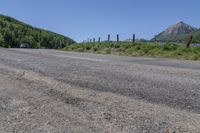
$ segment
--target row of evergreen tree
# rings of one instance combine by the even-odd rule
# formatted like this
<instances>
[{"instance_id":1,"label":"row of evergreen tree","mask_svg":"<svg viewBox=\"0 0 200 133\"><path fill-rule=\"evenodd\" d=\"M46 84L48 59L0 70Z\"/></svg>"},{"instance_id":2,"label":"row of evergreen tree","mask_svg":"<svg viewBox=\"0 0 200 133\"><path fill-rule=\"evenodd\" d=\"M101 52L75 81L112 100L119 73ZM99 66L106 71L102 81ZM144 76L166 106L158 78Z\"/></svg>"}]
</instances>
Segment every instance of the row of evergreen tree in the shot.
<instances>
[{"instance_id":1,"label":"row of evergreen tree","mask_svg":"<svg viewBox=\"0 0 200 133\"><path fill-rule=\"evenodd\" d=\"M53 49L62 48L68 46L76 42L71 39L67 37L45 30L39 29L40 28L35 28L31 26L17 20L13 18L6 16L0 15L0 46L3 47L19 48L22 43L26 43L30 45L31 48L55 48Z\"/></svg>"}]
</instances>

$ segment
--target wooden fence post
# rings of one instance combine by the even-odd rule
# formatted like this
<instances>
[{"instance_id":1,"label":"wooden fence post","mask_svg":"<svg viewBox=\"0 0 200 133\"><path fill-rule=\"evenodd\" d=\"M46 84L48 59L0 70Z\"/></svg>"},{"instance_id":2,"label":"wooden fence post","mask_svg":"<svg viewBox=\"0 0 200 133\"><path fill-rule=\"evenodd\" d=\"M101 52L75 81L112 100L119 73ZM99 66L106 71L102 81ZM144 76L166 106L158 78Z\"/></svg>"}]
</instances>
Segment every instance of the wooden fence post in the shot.
<instances>
[{"instance_id":1,"label":"wooden fence post","mask_svg":"<svg viewBox=\"0 0 200 133\"><path fill-rule=\"evenodd\" d=\"M117 42L119 42L119 34L117 34Z\"/></svg>"},{"instance_id":2,"label":"wooden fence post","mask_svg":"<svg viewBox=\"0 0 200 133\"><path fill-rule=\"evenodd\" d=\"M101 38L99 36L98 40L99 44L101 42Z\"/></svg>"},{"instance_id":3,"label":"wooden fence post","mask_svg":"<svg viewBox=\"0 0 200 133\"><path fill-rule=\"evenodd\" d=\"M110 34L108 34L108 42L110 42Z\"/></svg>"},{"instance_id":4,"label":"wooden fence post","mask_svg":"<svg viewBox=\"0 0 200 133\"><path fill-rule=\"evenodd\" d=\"M135 34L133 34L133 38L132 39L133 43L135 43Z\"/></svg>"}]
</instances>

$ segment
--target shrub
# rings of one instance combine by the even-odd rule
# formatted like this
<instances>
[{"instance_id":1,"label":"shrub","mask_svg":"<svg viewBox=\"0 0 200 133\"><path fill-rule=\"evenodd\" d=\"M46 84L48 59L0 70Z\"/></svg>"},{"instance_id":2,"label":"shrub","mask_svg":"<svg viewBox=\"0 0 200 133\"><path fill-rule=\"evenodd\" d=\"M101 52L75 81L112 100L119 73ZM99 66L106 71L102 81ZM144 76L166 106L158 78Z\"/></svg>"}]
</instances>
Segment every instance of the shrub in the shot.
<instances>
[{"instance_id":1,"label":"shrub","mask_svg":"<svg viewBox=\"0 0 200 133\"><path fill-rule=\"evenodd\" d=\"M91 49L91 46L87 45L86 44L85 48L87 51Z\"/></svg>"},{"instance_id":2,"label":"shrub","mask_svg":"<svg viewBox=\"0 0 200 133\"><path fill-rule=\"evenodd\" d=\"M93 49L94 52L98 51L98 47L96 46L94 46Z\"/></svg>"},{"instance_id":3,"label":"shrub","mask_svg":"<svg viewBox=\"0 0 200 133\"><path fill-rule=\"evenodd\" d=\"M140 50L141 48L141 47L137 45L133 48L136 50Z\"/></svg>"},{"instance_id":4,"label":"shrub","mask_svg":"<svg viewBox=\"0 0 200 133\"><path fill-rule=\"evenodd\" d=\"M106 48L105 50L106 54L110 54L111 52L111 48Z\"/></svg>"},{"instance_id":5,"label":"shrub","mask_svg":"<svg viewBox=\"0 0 200 133\"><path fill-rule=\"evenodd\" d=\"M167 44L163 45L163 50L169 51L173 51L177 49L177 45L175 44Z\"/></svg>"},{"instance_id":6,"label":"shrub","mask_svg":"<svg viewBox=\"0 0 200 133\"><path fill-rule=\"evenodd\" d=\"M120 44L115 44L114 47L115 48L117 49L120 48Z\"/></svg>"}]
</instances>

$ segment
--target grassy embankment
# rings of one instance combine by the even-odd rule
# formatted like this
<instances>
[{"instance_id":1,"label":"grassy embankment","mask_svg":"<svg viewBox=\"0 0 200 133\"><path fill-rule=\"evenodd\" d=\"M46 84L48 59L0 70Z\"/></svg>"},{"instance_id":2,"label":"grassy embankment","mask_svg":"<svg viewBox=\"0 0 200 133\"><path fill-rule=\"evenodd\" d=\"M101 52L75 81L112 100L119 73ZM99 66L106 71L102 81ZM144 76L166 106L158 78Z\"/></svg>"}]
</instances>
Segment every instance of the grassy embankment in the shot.
<instances>
[{"instance_id":1,"label":"grassy embankment","mask_svg":"<svg viewBox=\"0 0 200 133\"><path fill-rule=\"evenodd\" d=\"M186 48L186 46L184 45L169 44L161 45L154 43L146 43L142 42L133 44L132 43L124 42L103 42L99 43L87 43L81 44L83 43L77 44L73 44L61 50L67 51L84 52L94 53L105 54L125 55L130 56L138 56L157 57L163 57L180 59L191 60L200 60L200 47L196 47L192 46L190 48Z\"/></svg>"}]
</instances>

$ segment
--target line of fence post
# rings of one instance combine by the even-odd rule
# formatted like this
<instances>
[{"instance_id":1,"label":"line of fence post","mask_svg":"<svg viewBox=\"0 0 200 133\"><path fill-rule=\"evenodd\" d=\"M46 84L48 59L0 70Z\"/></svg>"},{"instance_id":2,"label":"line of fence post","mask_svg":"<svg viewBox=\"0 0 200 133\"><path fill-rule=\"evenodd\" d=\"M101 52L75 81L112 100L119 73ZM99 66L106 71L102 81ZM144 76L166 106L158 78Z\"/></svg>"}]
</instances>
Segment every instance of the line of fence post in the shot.
<instances>
[{"instance_id":1,"label":"line of fence post","mask_svg":"<svg viewBox=\"0 0 200 133\"><path fill-rule=\"evenodd\" d=\"M90 43L98 41L100 44L101 40L101 36L100 38L99 36L97 41L96 38L90 39L92 38L87 38L87 42L91 42ZM132 36L132 42L135 43L136 41L136 36L134 33ZM108 34L107 39L108 43L109 42L111 41L111 36L112 35ZM120 36L121 35L117 34L117 40L115 41L119 42L120 40ZM155 35L155 42L157 40Z\"/></svg>"}]
</instances>

